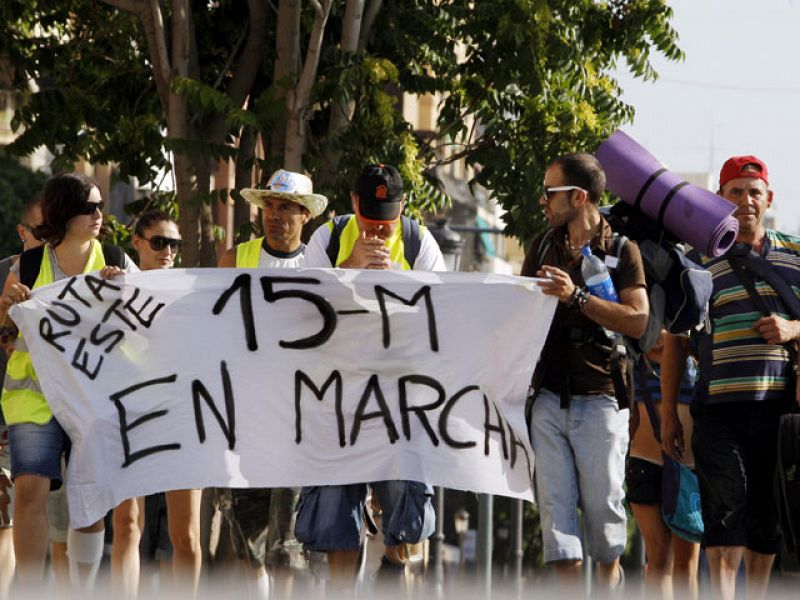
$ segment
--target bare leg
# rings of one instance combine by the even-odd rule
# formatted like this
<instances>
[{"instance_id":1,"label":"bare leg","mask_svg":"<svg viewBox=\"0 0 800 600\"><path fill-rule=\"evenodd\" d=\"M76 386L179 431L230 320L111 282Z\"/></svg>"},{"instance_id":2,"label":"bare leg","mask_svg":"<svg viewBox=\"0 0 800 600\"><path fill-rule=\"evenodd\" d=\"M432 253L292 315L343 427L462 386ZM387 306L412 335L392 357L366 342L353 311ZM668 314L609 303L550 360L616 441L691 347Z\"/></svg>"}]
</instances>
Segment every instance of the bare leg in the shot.
<instances>
[{"instance_id":1,"label":"bare leg","mask_svg":"<svg viewBox=\"0 0 800 600\"><path fill-rule=\"evenodd\" d=\"M9 591L15 569L15 557L13 547L13 533L11 527L4 527L0 529L0 599L8 598Z\"/></svg>"},{"instance_id":2,"label":"bare leg","mask_svg":"<svg viewBox=\"0 0 800 600\"><path fill-rule=\"evenodd\" d=\"M173 547L173 571L176 582L191 586L192 595L196 595L201 568L200 531L200 513L202 490L196 489L170 491L166 492L167 509L169 534Z\"/></svg>"},{"instance_id":3,"label":"bare leg","mask_svg":"<svg viewBox=\"0 0 800 600\"><path fill-rule=\"evenodd\" d=\"M562 561L555 561L553 564L558 580L560 592L571 598L577 598L583 596L582 567L582 561L578 560L564 560Z\"/></svg>"},{"instance_id":4,"label":"bare leg","mask_svg":"<svg viewBox=\"0 0 800 600\"><path fill-rule=\"evenodd\" d=\"M67 547L66 542L61 542L51 541L50 546L51 569L57 586L67 586L70 584L69 573L69 564L67 554Z\"/></svg>"},{"instance_id":5,"label":"bare leg","mask_svg":"<svg viewBox=\"0 0 800 600\"><path fill-rule=\"evenodd\" d=\"M356 572L358 560L358 550L338 550L327 552L329 575L332 589L339 591L352 589L355 583Z\"/></svg>"},{"instance_id":6,"label":"bare leg","mask_svg":"<svg viewBox=\"0 0 800 600\"><path fill-rule=\"evenodd\" d=\"M144 524L144 497L139 497L126 500L121 503L113 510L113 541L111 557L111 583L115 591L122 594L124 598L136 598L138 594L140 571L139 546Z\"/></svg>"},{"instance_id":7,"label":"bare leg","mask_svg":"<svg viewBox=\"0 0 800 600\"><path fill-rule=\"evenodd\" d=\"M699 564L700 544L687 541L675 536L672 537L673 557L673 587L677 592L677 597L692 600L698 599L698 570Z\"/></svg>"},{"instance_id":8,"label":"bare leg","mask_svg":"<svg viewBox=\"0 0 800 600\"><path fill-rule=\"evenodd\" d=\"M746 549L744 552L744 557L746 572L745 596L747 600L762 600L765 598L769 582L771 569L775 558L775 554L762 554Z\"/></svg>"},{"instance_id":9,"label":"bare leg","mask_svg":"<svg viewBox=\"0 0 800 600\"><path fill-rule=\"evenodd\" d=\"M706 552L709 563L712 597L724 600L734 600L736 576L741 562L744 549L742 546L716 546L707 548Z\"/></svg>"},{"instance_id":10,"label":"bare leg","mask_svg":"<svg viewBox=\"0 0 800 600\"><path fill-rule=\"evenodd\" d=\"M44 567L49 535L46 508L46 501L50 488L50 479L35 475L20 475L15 480L16 495L13 533L14 547L17 564L17 570L20 580L24 582L39 582L43 579Z\"/></svg>"},{"instance_id":11,"label":"bare leg","mask_svg":"<svg viewBox=\"0 0 800 600\"><path fill-rule=\"evenodd\" d=\"M597 563L597 586L607 590L611 590L617 587L621 581L621 576L619 558L609 563Z\"/></svg>"},{"instance_id":12,"label":"bare leg","mask_svg":"<svg viewBox=\"0 0 800 600\"><path fill-rule=\"evenodd\" d=\"M647 595L659 594L664 598L672 598L671 532L665 524L661 514L660 505L631 503L631 507L635 519L644 538L647 560L645 575L645 584L647 588Z\"/></svg>"}]
</instances>

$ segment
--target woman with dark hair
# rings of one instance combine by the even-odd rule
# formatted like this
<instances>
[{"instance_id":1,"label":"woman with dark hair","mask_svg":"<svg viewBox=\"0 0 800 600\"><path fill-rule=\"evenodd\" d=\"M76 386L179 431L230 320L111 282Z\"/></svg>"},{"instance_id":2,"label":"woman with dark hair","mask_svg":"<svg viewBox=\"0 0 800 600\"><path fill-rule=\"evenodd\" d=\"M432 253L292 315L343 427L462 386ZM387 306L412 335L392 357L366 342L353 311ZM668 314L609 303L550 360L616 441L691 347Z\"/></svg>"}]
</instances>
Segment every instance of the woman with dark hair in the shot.
<instances>
[{"instance_id":1,"label":"woman with dark hair","mask_svg":"<svg viewBox=\"0 0 800 600\"><path fill-rule=\"evenodd\" d=\"M175 578L189 584L196 591L201 565L200 542L200 510L201 489L166 491L166 505L169 537L173 547L173 571ZM114 535L111 565L112 582L121 588L126 597L135 598L138 592L139 568L139 543L144 525L144 499L140 497L123 501L114 511ZM137 220L134 230L133 245L139 256L139 266L142 271L171 268L182 244L177 223L161 210L151 210L141 215Z\"/></svg>"},{"instance_id":2,"label":"woman with dark hair","mask_svg":"<svg viewBox=\"0 0 800 600\"><path fill-rule=\"evenodd\" d=\"M11 450L11 470L16 490L14 541L18 575L22 581L34 582L42 580L48 542L48 519L45 507L49 491L62 486L61 457L69 442L67 435L53 416L39 385L24 339L20 335L8 363L2 398L2 409L8 424ZM103 221L103 202L96 183L81 173L53 175L47 183L42 203L43 222L35 234L46 243L42 247L24 252L8 277L0 299L0 323L6 319L10 306L29 299L31 290L65 278L97 271L106 279L138 268L119 248L102 246L97 240ZM99 521L90 527L69 532L68 545L71 579L91 585L99 567L103 546L103 522Z\"/></svg>"}]
</instances>

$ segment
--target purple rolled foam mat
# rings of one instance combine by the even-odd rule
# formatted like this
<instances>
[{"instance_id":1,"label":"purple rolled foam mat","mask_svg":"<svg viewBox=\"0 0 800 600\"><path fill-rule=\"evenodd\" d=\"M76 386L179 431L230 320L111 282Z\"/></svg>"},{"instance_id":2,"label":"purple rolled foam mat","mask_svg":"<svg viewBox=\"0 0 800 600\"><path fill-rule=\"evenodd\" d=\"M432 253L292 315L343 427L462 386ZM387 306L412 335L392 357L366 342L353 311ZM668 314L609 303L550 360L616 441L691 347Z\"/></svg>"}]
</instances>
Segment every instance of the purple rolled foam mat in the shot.
<instances>
[{"instance_id":1,"label":"purple rolled foam mat","mask_svg":"<svg viewBox=\"0 0 800 600\"><path fill-rule=\"evenodd\" d=\"M663 164L632 138L621 131L617 131L599 146L595 154L605 171L607 180L607 189L660 225L675 236L712 258L727 251L734 242L738 231L738 221L731 215L736 207L713 192L688 183L666 169Z\"/></svg>"}]
</instances>

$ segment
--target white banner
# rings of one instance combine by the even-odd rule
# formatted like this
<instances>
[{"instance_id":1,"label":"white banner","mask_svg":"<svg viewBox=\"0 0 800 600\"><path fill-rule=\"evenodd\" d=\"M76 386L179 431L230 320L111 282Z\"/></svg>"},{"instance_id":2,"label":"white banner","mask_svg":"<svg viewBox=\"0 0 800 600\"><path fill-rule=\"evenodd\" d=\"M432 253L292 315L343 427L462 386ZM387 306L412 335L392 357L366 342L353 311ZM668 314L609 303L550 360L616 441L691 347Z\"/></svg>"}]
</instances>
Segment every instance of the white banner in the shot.
<instances>
[{"instance_id":1,"label":"white banner","mask_svg":"<svg viewBox=\"0 0 800 600\"><path fill-rule=\"evenodd\" d=\"M555 299L542 295L532 279L482 274L305 269L288 270L191 269L140 273L105 281L94 275L71 278L36 290L31 300L13 308L12 317L23 331L46 398L73 443L67 478L72 527L88 526L124 499L164 490L211 487L281 487L401 479L532 500L531 478L534 459L523 414L527 387L555 309Z\"/></svg>"}]
</instances>

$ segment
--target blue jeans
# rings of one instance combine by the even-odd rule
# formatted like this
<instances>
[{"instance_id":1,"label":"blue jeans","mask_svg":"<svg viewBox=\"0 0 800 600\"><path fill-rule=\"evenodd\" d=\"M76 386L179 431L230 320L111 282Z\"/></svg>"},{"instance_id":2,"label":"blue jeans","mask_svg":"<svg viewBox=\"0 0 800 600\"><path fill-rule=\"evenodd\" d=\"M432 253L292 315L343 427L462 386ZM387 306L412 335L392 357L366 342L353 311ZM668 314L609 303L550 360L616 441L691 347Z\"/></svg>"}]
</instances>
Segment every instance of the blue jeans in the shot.
<instances>
[{"instance_id":1,"label":"blue jeans","mask_svg":"<svg viewBox=\"0 0 800 600\"><path fill-rule=\"evenodd\" d=\"M306 549L317 551L344 550L357 550L360 546L360 536L367 484L351 484L347 485L305 487L302 491L299 504L295 530L296 538L303 543ZM409 481L382 481L370 484L380 503L382 514L382 530L385 546L396 546L402 543L417 543L431 535L435 526L435 516L431 500L433 489L424 483Z\"/></svg>"},{"instance_id":2,"label":"blue jeans","mask_svg":"<svg viewBox=\"0 0 800 600\"><path fill-rule=\"evenodd\" d=\"M625 456L628 444L628 409L620 410L615 398L607 395L573 395L568 409L560 409L560 396L543 388L534 402L530 424L531 442L536 457L535 484L543 535L545 561L582 560L584 556L578 516L578 506L582 511L587 554L600 563L609 564L621 555L626 545L626 513L623 505L624 495Z\"/></svg>"}]
</instances>

